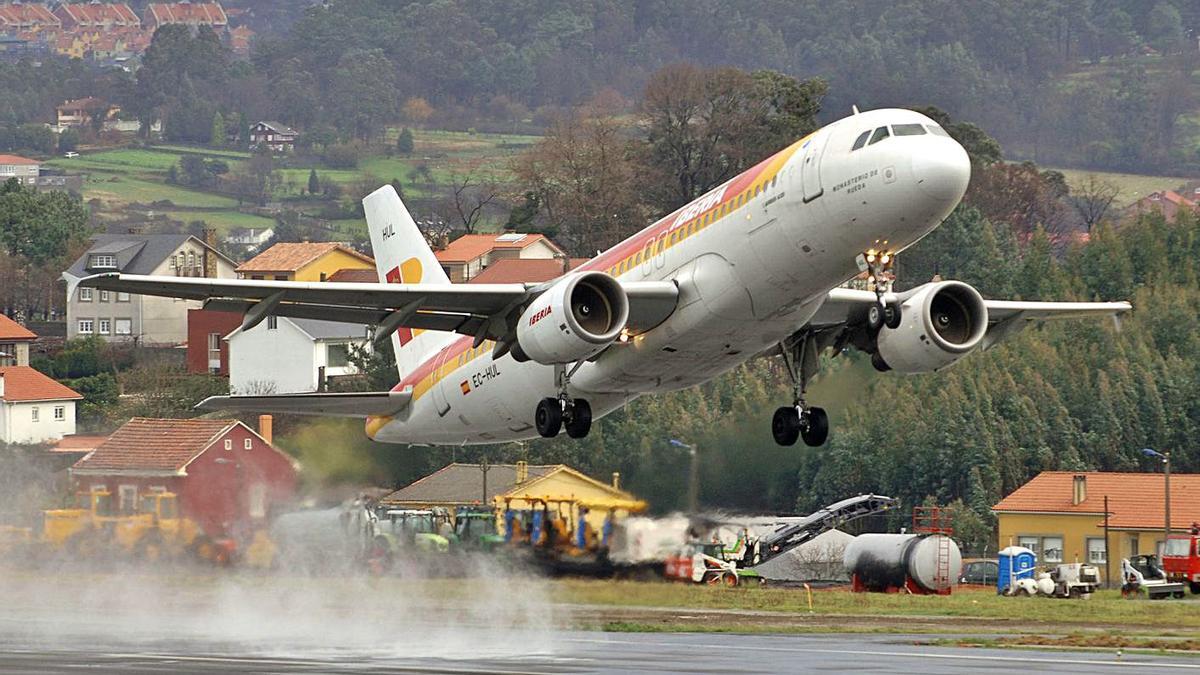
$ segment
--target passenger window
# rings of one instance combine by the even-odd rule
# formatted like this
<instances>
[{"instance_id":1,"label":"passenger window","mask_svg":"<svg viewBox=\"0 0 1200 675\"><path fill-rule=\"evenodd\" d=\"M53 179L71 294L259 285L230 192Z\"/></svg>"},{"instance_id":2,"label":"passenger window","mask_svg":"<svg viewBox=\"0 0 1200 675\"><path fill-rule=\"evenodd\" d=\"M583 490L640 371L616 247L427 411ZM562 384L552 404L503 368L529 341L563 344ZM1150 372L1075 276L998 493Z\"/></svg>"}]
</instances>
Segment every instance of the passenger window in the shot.
<instances>
[{"instance_id":1,"label":"passenger window","mask_svg":"<svg viewBox=\"0 0 1200 675\"><path fill-rule=\"evenodd\" d=\"M672 246L676 243L677 239L678 231L673 231L670 233L668 245Z\"/></svg>"},{"instance_id":2,"label":"passenger window","mask_svg":"<svg viewBox=\"0 0 1200 675\"><path fill-rule=\"evenodd\" d=\"M634 264L640 264L642 255L640 251L638 251L635 255L634 260Z\"/></svg>"},{"instance_id":3,"label":"passenger window","mask_svg":"<svg viewBox=\"0 0 1200 675\"><path fill-rule=\"evenodd\" d=\"M892 131L895 136L907 136L924 135L926 132L922 125L913 123L914 124L901 124L893 125Z\"/></svg>"},{"instance_id":4,"label":"passenger window","mask_svg":"<svg viewBox=\"0 0 1200 675\"><path fill-rule=\"evenodd\" d=\"M851 151L857 150L863 147L866 143L871 134L871 130L867 130L858 136L853 145Z\"/></svg>"},{"instance_id":5,"label":"passenger window","mask_svg":"<svg viewBox=\"0 0 1200 675\"><path fill-rule=\"evenodd\" d=\"M887 126L883 126L876 129L870 139L868 145L872 145L885 139L890 136Z\"/></svg>"},{"instance_id":6,"label":"passenger window","mask_svg":"<svg viewBox=\"0 0 1200 675\"><path fill-rule=\"evenodd\" d=\"M951 135L938 125L934 124L929 124L931 125L926 125L928 129L932 134L947 137Z\"/></svg>"},{"instance_id":7,"label":"passenger window","mask_svg":"<svg viewBox=\"0 0 1200 675\"><path fill-rule=\"evenodd\" d=\"M772 178L770 185L772 189L775 187L777 182L778 177L777 175Z\"/></svg>"}]
</instances>

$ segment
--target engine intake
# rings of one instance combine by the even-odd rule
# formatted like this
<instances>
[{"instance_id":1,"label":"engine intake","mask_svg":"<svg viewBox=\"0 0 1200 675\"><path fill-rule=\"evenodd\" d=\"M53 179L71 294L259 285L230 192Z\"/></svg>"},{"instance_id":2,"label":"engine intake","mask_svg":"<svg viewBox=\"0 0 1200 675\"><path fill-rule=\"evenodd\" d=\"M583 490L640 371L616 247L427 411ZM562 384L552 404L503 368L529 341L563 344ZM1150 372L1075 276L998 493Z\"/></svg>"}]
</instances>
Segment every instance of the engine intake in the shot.
<instances>
[{"instance_id":1,"label":"engine intake","mask_svg":"<svg viewBox=\"0 0 1200 675\"><path fill-rule=\"evenodd\" d=\"M954 363L975 349L986 334L988 323L988 312L982 297L977 290L965 283L957 281L946 281L922 285L909 293L902 301L902 324L894 329L883 328L877 336L877 354L890 368L899 372L912 374L936 371Z\"/></svg>"},{"instance_id":2,"label":"engine intake","mask_svg":"<svg viewBox=\"0 0 1200 675\"><path fill-rule=\"evenodd\" d=\"M520 362L531 360L545 364L570 363L594 356L616 340L626 325L629 313L629 305L625 291L613 277L601 272L585 272L566 276L535 299L524 311L517 326L517 343L512 350L513 357Z\"/></svg>"}]
</instances>

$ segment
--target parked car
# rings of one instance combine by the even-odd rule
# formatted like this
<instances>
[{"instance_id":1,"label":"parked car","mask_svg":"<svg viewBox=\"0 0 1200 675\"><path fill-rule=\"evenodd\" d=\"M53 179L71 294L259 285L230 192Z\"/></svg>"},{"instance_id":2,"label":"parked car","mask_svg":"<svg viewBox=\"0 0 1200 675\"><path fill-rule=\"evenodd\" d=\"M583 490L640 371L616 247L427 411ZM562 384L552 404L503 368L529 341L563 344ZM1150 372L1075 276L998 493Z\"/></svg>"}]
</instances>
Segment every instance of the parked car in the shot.
<instances>
[{"instance_id":1,"label":"parked car","mask_svg":"<svg viewBox=\"0 0 1200 675\"><path fill-rule=\"evenodd\" d=\"M69 151L65 153L64 152L64 157L67 158L75 158L79 157L79 153L74 151Z\"/></svg>"},{"instance_id":2,"label":"parked car","mask_svg":"<svg viewBox=\"0 0 1200 675\"><path fill-rule=\"evenodd\" d=\"M998 561L991 559L968 559L963 561L963 568L959 583L964 584L995 585L998 577L999 567Z\"/></svg>"}]
</instances>

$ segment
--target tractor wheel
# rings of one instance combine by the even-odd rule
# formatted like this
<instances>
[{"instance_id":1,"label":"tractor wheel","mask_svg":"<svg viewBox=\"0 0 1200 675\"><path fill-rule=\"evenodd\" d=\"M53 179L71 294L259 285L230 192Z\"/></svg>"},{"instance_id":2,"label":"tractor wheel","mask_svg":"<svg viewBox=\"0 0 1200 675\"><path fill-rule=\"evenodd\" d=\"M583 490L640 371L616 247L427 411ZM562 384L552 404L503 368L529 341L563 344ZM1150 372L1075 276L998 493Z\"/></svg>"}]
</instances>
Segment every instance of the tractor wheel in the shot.
<instances>
[{"instance_id":1,"label":"tractor wheel","mask_svg":"<svg viewBox=\"0 0 1200 675\"><path fill-rule=\"evenodd\" d=\"M1189 589L1193 595L1200 595L1200 582L1189 582Z\"/></svg>"},{"instance_id":2,"label":"tractor wheel","mask_svg":"<svg viewBox=\"0 0 1200 675\"><path fill-rule=\"evenodd\" d=\"M735 587L739 585L740 580L736 573L728 573L723 576L723 581L725 586L730 587Z\"/></svg>"},{"instance_id":3,"label":"tractor wheel","mask_svg":"<svg viewBox=\"0 0 1200 675\"><path fill-rule=\"evenodd\" d=\"M156 564L164 561L169 558L169 553L161 536L155 532L144 536L137 542L134 551L135 560L141 563Z\"/></svg>"},{"instance_id":4,"label":"tractor wheel","mask_svg":"<svg viewBox=\"0 0 1200 675\"><path fill-rule=\"evenodd\" d=\"M219 553L217 547L213 541L205 535L200 535L195 538L188 548L193 559L198 562L213 564L217 563L219 559Z\"/></svg>"}]
</instances>

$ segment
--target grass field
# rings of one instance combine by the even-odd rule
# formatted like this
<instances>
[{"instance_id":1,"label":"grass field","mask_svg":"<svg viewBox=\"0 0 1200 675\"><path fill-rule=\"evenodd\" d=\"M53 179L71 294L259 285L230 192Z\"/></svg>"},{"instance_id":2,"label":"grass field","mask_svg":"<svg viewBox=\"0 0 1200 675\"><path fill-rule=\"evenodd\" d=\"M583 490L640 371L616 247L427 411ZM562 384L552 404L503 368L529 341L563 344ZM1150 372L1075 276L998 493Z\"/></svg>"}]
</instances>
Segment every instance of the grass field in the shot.
<instances>
[{"instance_id":1,"label":"grass field","mask_svg":"<svg viewBox=\"0 0 1200 675\"><path fill-rule=\"evenodd\" d=\"M168 211L164 212L172 219L187 223L194 221L203 221L223 234L234 228L251 228L255 229L272 228L275 224L274 219L256 215L244 213L233 210L223 210L221 211Z\"/></svg>"},{"instance_id":2,"label":"grass field","mask_svg":"<svg viewBox=\"0 0 1200 675\"><path fill-rule=\"evenodd\" d=\"M1042 168L1062 172L1072 190L1085 182L1091 174L1118 187L1119 193L1114 203L1114 207L1121 208L1131 205L1139 199L1153 192L1177 188L1192 179L1178 176L1156 176L1047 167Z\"/></svg>"},{"instance_id":3,"label":"grass field","mask_svg":"<svg viewBox=\"0 0 1200 675\"><path fill-rule=\"evenodd\" d=\"M1087 600L1066 600L1047 598L1013 598L997 596L992 589L961 590L950 596L915 596L892 594L857 594L841 588L813 591L811 612L816 616L933 617L1009 620L1044 626L1061 626L1064 631L1078 624L1110 624L1141 628L1170 629L1188 634L1200 634L1200 608L1193 602L1133 600L1122 599L1118 591L1100 591ZM553 581L552 596L564 602L593 605L719 610L744 610L806 613L810 611L805 590L796 588L742 587L732 589L667 583L578 580Z\"/></svg>"},{"instance_id":4,"label":"grass field","mask_svg":"<svg viewBox=\"0 0 1200 675\"><path fill-rule=\"evenodd\" d=\"M223 208L236 206L236 200L223 196L189 189L134 177L118 175L97 175L91 177L84 183L83 196L84 200L99 199L107 208L116 208L134 203L147 204L162 201L169 201L174 205L180 207L219 207Z\"/></svg>"}]
</instances>

